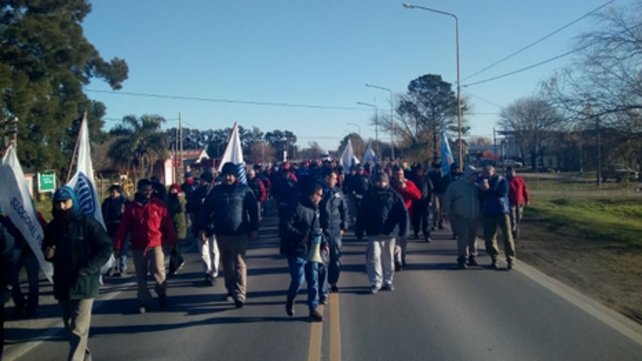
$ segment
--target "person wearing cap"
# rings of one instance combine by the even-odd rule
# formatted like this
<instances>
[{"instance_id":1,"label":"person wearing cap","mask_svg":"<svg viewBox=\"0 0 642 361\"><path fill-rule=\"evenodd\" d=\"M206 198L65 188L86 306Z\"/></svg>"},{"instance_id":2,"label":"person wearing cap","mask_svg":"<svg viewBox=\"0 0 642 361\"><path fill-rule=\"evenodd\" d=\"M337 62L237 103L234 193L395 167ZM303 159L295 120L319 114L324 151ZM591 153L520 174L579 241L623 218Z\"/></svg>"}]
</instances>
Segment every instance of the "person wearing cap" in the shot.
<instances>
[{"instance_id":1,"label":"person wearing cap","mask_svg":"<svg viewBox=\"0 0 642 361\"><path fill-rule=\"evenodd\" d=\"M150 306L151 295L147 286L147 279L148 271L152 273L155 283L155 290L158 296L158 302L161 307L167 307L167 287L165 267L165 260L163 247L174 248L176 241L176 233L168 210L164 202L153 195L154 191L152 182L147 179L140 179L137 184L137 192L134 198L126 207L114 240L114 250L116 254L120 253L124 242L128 235L131 235L131 245L135 268L137 284L138 312L143 313L147 312Z\"/></svg>"},{"instance_id":2,"label":"person wearing cap","mask_svg":"<svg viewBox=\"0 0 642 361\"><path fill-rule=\"evenodd\" d=\"M421 164L416 164L413 168L411 179L415 184L421 193L421 198L412 203L411 223L412 223L415 239L419 239L419 231L422 231L425 243L431 242L431 231L429 223L429 210L432 204L431 202L433 191L433 186L431 181L424 168Z\"/></svg>"},{"instance_id":3,"label":"person wearing cap","mask_svg":"<svg viewBox=\"0 0 642 361\"><path fill-rule=\"evenodd\" d=\"M199 239L204 240L207 236L207 225L212 225L221 253L226 287L228 294L234 301L236 308L242 308L247 298L247 268L245 258L248 241L256 239L256 234L259 227L259 217L256 197L248 186L238 181L238 169L235 164L228 162L223 165L221 172L224 181L212 189L204 203L199 222Z\"/></svg>"},{"instance_id":4,"label":"person wearing cap","mask_svg":"<svg viewBox=\"0 0 642 361\"><path fill-rule=\"evenodd\" d=\"M371 286L370 293L375 294L381 289L393 291L394 263L394 254L396 237L405 237L407 232L408 214L403 200L400 195L389 186L389 176L385 173L379 173L374 176L374 186L364 195L357 219L355 230L356 237L361 240L365 236L368 240L367 268L368 278Z\"/></svg>"},{"instance_id":5,"label":"person wearing cap","mask_svg":"<svg viewBox=\"0 0 642 361\"><path fill-rule=\"evenodd\" d=\"M434 188L432 203L433 207L433 215L432 219L433 221L432 230L439 229L443 229L443 219L441 209L441 205L442 201L451 179L449 174L443 175L441 169L441 163L437 162L432 162L432 169L429 173L429 176Z\"/></svg>"},{"instance_id":6,"label":"person wearing cap","mask_svg":"<svg viewBox=\"0 0 642 361\"><path fill-rule=\"evenodd\" d=\"M67 360L79 361L91 359L91 354L88 347L88 340L92 306L99 289L99 281L100 269L109 259L111 255L111 239L101 224L92 217L82 213L74 191L71 187L65 185L55 191L53 198L53 220L46 226L42 247L45 260L53 263L54 272L53 277L54 296L58 301L61 309L64 326L67 332L70 347Z\"/></svg>"},{"instance_id":7,"label":"person wearing cap","mask_svg":"<svg viewBox=\"0 0 642 361\"><path fill-rule=\"evenodd\" d=\"M263 205L267 199L267 191L263 181L258 177L255 170L252 168L248 170L247 177L248 185L253 192L257 201L257 205L259 208L259 214L262 215L264 210L264 206Z\"/></svg>"},{"instance_id":8,"label":"person wearing cap","mask_svg":"<svg viewBox=\"0 0 642 361\"><path fill-rule=\"evenodd\" d=\"M499 254L499 250L497 246L496 236L498 226L501 230L508 271L513 269L515 265L515 247L510 226L510 221L509 216L510 210L508 198L508 183L506 179L498 174L492 165L488 165L484 167L482 181L480 187L482 191L482 221L486 252L491 258L491 268L497 269L497 258Z\"/></svg>"},{"instance_id":9,"label":"person wearing cap","mask_svg":"<svg viewBox=\"0 0 642 361\"><path fill-rule=\"evenodd\" d=\"M299 185L298 180L292 171L291 165L287 162L283 162L280 167L279 172L280 176L275 178L273 185L273 194L276 199L278 209L279 219L282 220L286 218L289 212L293 211L297 204L299 196Z\"/></svg>"},{"instance_id":10,"label":"person wearing cap","mask_svg":"<svg viewBox=\"0 0 642 361\"><path fill-rule=\"evenodd\" d=\"M107 232L113 241L121 221L122 215L129 200L123 195L123 190L121 186L117 184L113 184L108 188L109 196L102 203L101 208ZM126 239L119 256L117 270L115 266L110 271L110 275L121 277L127 276L129 243Z\"/></svg>"},{"instance_id":11,"label":"person wearing cap","mask_svg":"<svg viewBox=\"0 0 642 361\"><path fill-rule=\"evenodd\" d=\"M169 188L165 201L167 208L173 223L176 234L176 242L174 247L171 251L171 257L175 257L175 259L182 259L182 257L180 249L184 243L187 236L187 228L186 199L185 194L177 183L173 183ZM182 267L184 262L177 263L170 262L169 275L172 276L176 274Z\"/></svg>"},{"instance_id":12,"label":"person wearing cap","mask_svg":"<svg viewBox=\"0 0 642 361\"><path fill-rule=\"evenodd\" d=\"M214 186L214 181L212 173L206 170L199 176L199 185L187 200L186 210L192 219L192 235L197 238L198 246L203 266L204 278L202 283L206 286L214 286L219 273L220 259L220 253L217 240L213 230L213 224L208 224L203 226L205 230L205 239L199 237L200 227L200 221L201 211L206 198Z\"/></svg>"},{"instance_id":13,"label":"person wearing cap","mask_svg":"<svg viewBox=\"0 0 642 361\"><path fill-rule=\"evenodd\" d=\"M479 186L475 183L477 179L477 171L473 166L469 165L464 168L463 175L458 179L449 185L443 200L442 211L445 218L450 220L451 226L457 235L457 250L458 256L457 261L459 269L465 269L469 266L475 266L479 264L476 262L477 250L477 242L476 231L478 230L481 207L480 201L481 193Z\"/></svg>"},{"instance_id":14,"label":"person wearing cap","mask_svg":"<svg viewBox=\"0 0 642 361\"><path fill-rule=\"evenodd\" d=\"M508 196L509 200L510 210L509 214L512 234L514 239L518 239L520 230L519 226L523 217L524 209L529 203L529 193L524 178L516 174L515 169L511 166L506 167L506 178L508 182L509 190Z\"/></svg>"}]
</instances>

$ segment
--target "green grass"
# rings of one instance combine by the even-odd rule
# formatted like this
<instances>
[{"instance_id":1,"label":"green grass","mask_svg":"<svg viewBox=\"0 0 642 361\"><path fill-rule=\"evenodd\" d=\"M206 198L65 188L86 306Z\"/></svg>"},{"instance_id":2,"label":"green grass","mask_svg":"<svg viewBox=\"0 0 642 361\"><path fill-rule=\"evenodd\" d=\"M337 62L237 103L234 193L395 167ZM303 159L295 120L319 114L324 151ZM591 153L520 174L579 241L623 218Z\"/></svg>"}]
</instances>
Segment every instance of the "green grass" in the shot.
<instances>
[{"instance_id":1,"label":"green grass","mask_svg":"<svg viewBox=\"0 0 642 361\"><path fill-rule=\"evenodd\" d=\"M642 207L639 197L626 197L622 196L603 198L587 198L564 194L565 195L536 197L531 204L531 212L532 220L545 226L554 231L583 242L585 246L612 249L617 249L625 251L642 250Z\"/></svg>"}]
</instances>

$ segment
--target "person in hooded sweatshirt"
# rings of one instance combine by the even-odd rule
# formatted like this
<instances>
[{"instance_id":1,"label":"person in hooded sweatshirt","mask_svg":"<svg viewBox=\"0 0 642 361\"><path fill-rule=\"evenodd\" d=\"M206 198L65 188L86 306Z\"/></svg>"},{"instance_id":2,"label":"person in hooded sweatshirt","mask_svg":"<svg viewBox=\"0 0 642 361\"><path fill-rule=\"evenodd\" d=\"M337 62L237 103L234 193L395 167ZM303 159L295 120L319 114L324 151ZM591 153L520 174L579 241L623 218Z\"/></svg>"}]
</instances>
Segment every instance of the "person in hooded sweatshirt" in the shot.
<instances>
[{"instance_id":1,"label":"person in hooded sweatshirt","mask_svg":"<svg viewBox=\"0 0 642 361\"><path fill-rule=\"evenodd\" d=\"M74 190L66 185L55 191L53 198L53 220L47 225L42 246L45 259L53 264L54 271L53 280L54 295L60 305L64 325L67 332L70 347L67 359L75 361L91 360L91 354L88 348L88 340L92 306L99 289L99 276L101 267L108 261L111 255L111 239L101 224L92 217L82 214Z\"/></svg>"},{"instance_id":2,"label":"person in hooded sweatshirt","mask_svg":"<svg viewBox=\"0 0 642 361\"><path fill-rule=\"evenodd\" d=\"M150 306L151 295L147 287L147 275L149 270L155 279L155 290L158 296L158 300L161 307L167 307L167 300L166 291L167 287L164 257L163 245L173 249L176 242L176 234L170 213L164 202L153 195L154 189L151 181L147 179L140 179L137 184L137 192L133 201L128 204L123 215L114 240L114 252L118 254L128 234L131 234L131 245L134 262L138 288L137 293L139 304L138 313L146 313Z\"/></svg>"}]
</instances>

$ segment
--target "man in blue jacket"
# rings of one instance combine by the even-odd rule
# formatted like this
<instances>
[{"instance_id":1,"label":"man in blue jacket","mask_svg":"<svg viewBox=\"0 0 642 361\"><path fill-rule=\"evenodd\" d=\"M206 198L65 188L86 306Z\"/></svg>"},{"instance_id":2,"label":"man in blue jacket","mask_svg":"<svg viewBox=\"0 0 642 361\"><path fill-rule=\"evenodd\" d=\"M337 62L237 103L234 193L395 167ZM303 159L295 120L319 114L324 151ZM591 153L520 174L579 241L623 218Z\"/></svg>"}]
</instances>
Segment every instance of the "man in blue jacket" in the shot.
<instances>
[{"instance_id":1,"label":"man in blue jacket","mask_svg":"<svg viewBox=\"0 0 642 361\"><path fill-rule=\"evenodd\" d=\"M397 237L405 237L407 232L408 213L400 195L390 187L388 174L380 173L374 176L375 186L364 195L359 212L355 231L357 238L362 239L364 235L368 237L368 256L367 266L368 276L371 286L371 293L375 294L381 289L393 291L394 261L394 251Z\"/></svg>"},{"instance_id":2,"label":"man in blue jacket","mask_svg":"<svg viewBox=\"0 0 642 361\"><path fill-rule=\"evenodd\" d=\"M67 360L79 361L91 360L91 355L87 346L93 301L98 294L100 269L108 260L111 254L112 242L109 236L102 226L92 217L85 215L81 211L73 189L68 186L63 186L54 193L52 214L54 218L46 228L42 247L45 259L53 263L54 269L53 281L54 295L58 301L62 312L63 322L68 335L70 348Z\"/></svg>"},{"instance_id":3,"label":"man in blue jacket","mask_svg":"<svg viewBox=\"0 0 642 361\"><path fill-rule=\"evenodd\" d=\"M245 256L248 240L254 240L259 226L258 204L253 192L247 185L238 182L237 165L227 161L222 168L223 183L213 188L206 198L204 206L200 216L199 227L199 238L204 241L207 236L207 229L210 224L215 234L221 254L221 259L224 270L225 284L229 295L233 298L236 308L242 308L246 300L247 290L247 267L245 261Z\"/></svg>"},{"instance_id":4,"label":"man in blue jacket","mask_svg":"<svg viewBox=\"0 0 642 361\"><path fill-rule=\"evenodd\" d=\"M497 269L497 258L499 254L496 240L497 228L501 229L504 251L506 256L507 266L509 270L514 268L515 258L515 247L512 235L509 216L510 209L508 197L508 183L505 178L497 174L493 166L489 165L483 168L483 176L480 187L482 191L482 217L483 231L487 254L491 257L491 268Z\"/></svg>"}]
</instances>

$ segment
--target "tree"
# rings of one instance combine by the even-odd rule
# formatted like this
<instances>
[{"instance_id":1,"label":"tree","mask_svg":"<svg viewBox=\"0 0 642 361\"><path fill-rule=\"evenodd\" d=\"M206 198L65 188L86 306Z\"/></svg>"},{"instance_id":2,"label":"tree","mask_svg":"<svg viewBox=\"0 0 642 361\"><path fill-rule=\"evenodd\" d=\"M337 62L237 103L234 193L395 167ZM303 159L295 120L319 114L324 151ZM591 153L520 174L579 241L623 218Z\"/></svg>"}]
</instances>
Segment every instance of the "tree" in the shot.
<instances>
[{"instance_id":1,"label":"tree","mask_svg":"<svg viewBox=\"0 0 642 361\"><path fill-rule=\"evenodd\" d=\"M252 144L249 154L248 158L246 159L246 163L253 164L264 164L275 161L275 151L273 147L268 143L264 141L259 141Z\"/></svg>"},{"instance_id":2,"label":"tree","mask_svg":"<svg viewBox=\"0 0 642 361\"><path fill-rule=\"evenodd\" d=\"M321 147L317 142L311 142L307 144L310 147L301 149L298 151L298 155L299 159L306 159L310 160L315 159L319 159L321 155L325 153L323 149Z\"/></svg>"},{"instance_id":3,"label":"tree","mask_svg":"<svg viewBox=\"0 0 642 361\"><path fill-rule=\"evenodd\" d=\"M426 149L426 144L432 145L433 158L439 158L438 144L439 130L444 127L448 131L457 131L457 99L450 83L443 81L440 75L427 74L413 80L409 83L407 93L398 98L396 111L398 115L398 122L391 123L388 118L381 123L389 128L393 123L395 133L406 146L412 154ZM466 110L462 100L462 113Z\"/></svg>"},{"instance_id":4,"label":"tree","mask_svg":"<svg viewBox=\"0 0 642 361\"><path fill-rule=\"evenodd\" d=\"M284 151L291 149L297 141L297 138L292 132L287 130L283 131L279 130L274 130L265 134L265 140L275 149L278 159L282 156Z\"/></svg>"},{"instance_id":5,"label":"tree","mask_svg":"<svg viewBox=\"0 0 642 361\"><path fill-rule=\"evenodd\" d=\"M569 67L561 70L545 83L543 89L549 100L561 109L573 123L574 129L594 132L597 139L603 134L612 134L617 135L614 140L605 139L602 148L606 158L620 158L630 161L642 159L642 80L642 20L642 1L636 0L630 8L613 6L606 11L593 16L598 25L578 38L576 47L578 55Z\"/></svg>"},{"instance_id":6,"label":"tree","mask_svg":"<svg viewBox=\"0 0 642 361\"><path fill-rule=\"evenodd\" d=\"M120 89L123 81L127 78L128 68L124 60L116 58L107 63L90 42L84 37L81 24L92 8L87 0L20 1L0 0L0 118L18 118L18 152L22 163L28 167L61 169L66 166L74 146L76 135L73 131L74 123L84 111L89 111L90 129L100 129L103 123L94 117L104 115L104 107L90 101L83 92L82 86L88 84L92 78L102 78L114 89Z\"/></svg>"},{"instance_id":7,"label":"tree","mask_svg":"<svg viewBox=\"0 0 642 361\"><path fill-rule=\"evenodd\" d=\"M168 142L166 136L161 130L161 124L166 121L163 117L156 115L144 115L139 119L132 115L123 118L122 124L118 125L111 130L110 134L117 137L109 150L109 155L116 167L126 170L134 175L135 179L148 176L152 173L153 166L156 161L160 159L166 159L168 155Z\"/></svg>"},{"instance_id":8,"label":"tree","mask_svg":"<svg viewBox=\"0 0 642 361\"><path fill-rule=\"evenodd\" d=\"M542 145L551 131L562 129L564 125L564 119L558 111L545 100L535 97L525 97L517 100L501 111L498 126L505 131L514 133L516 143L519 147L521 158L528 154L533 168L537 166L537 157L541 155Z\"/></svg>"}]
</instances>

